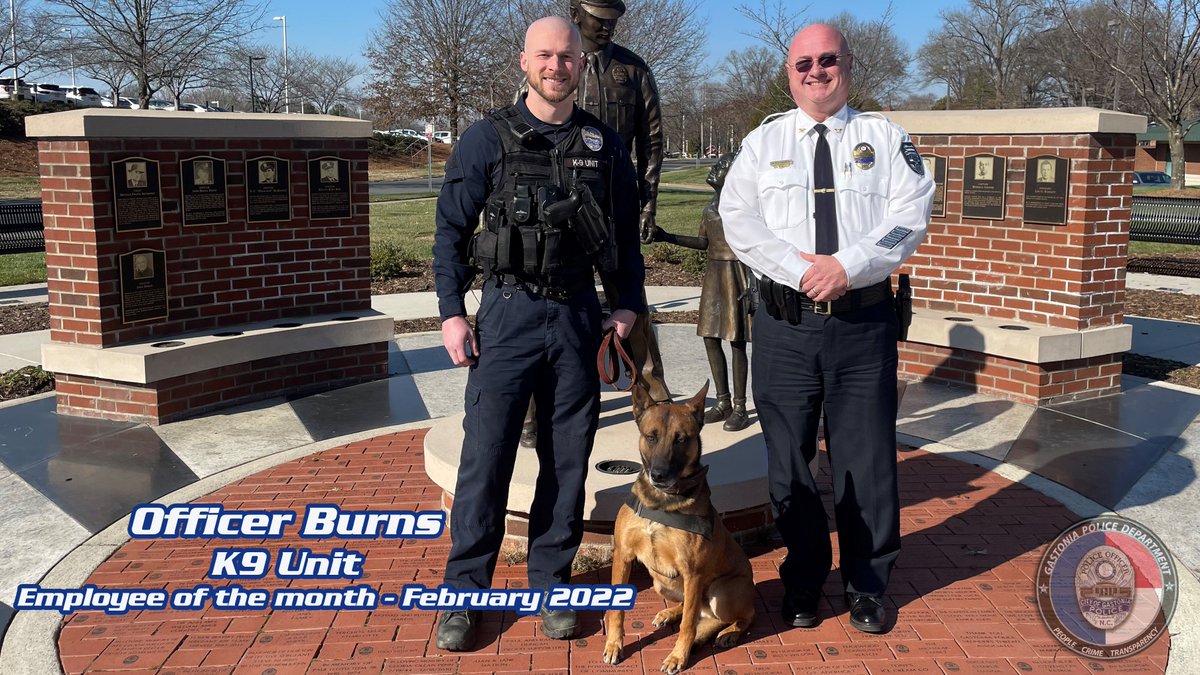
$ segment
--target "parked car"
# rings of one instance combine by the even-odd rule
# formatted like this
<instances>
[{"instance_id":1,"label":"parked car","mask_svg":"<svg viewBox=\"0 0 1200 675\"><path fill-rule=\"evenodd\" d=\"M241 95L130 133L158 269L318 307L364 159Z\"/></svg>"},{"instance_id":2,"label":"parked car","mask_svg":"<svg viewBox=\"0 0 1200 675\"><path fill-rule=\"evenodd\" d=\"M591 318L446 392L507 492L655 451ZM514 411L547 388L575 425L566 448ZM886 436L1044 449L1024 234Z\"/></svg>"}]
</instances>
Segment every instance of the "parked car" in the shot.
<instances>
[{"instance_id":1,"label":"parked car","mask_svg":"<svg viewBox=\"0 0 1200 675\"><path fill-rule=\"evenodd\" d=\"M202 113L209 112L209 108L198 104L183 102L182 101L176 109L180 111Z\"/></svg>"},{"instance_id":2,"label":"parked car","mask_svg":"<svg viewBox=\"0 0 1200 675\"><path fill-rule=\"evenodd\" d=\"M14 88L17 90L18 100L25 100L32 101L34 98L31 87L22 79L17 77L15 87L13 78L4 78L0 80L0 98L11 99Z\"/></svg>"},{"instance_id":3,"label":"parked car","mask_svg":"<svg viewBox=\"0 0 1200 675\"><path fill-rule=\"evenodd\" d=\"M435 131L434 134L433 140L439 142L446 144L452 144L453 140L451 132L447 131Z\"/></svg>"},{"instance_id":4,"label":"parked car","mask_svg":"<svg viewBox=\"0 0 1200 675\"><path fill-rule=\"evenodd\" d=\"M67 98L65 90L57 85L48 83L39 83L32 85L34 101L45 103L59 103L66 104Z\"/></svg>"},{"instance_id":5,"label":"parked car","mask_svg":"<svg viewBox=\"0 0 1200 675\"><path fill-rule=\"evenodd\" d=\"M150 99L148 103L147 109L152 110L163 110L167 111L174 110L174 104L170 101L159 99Z\"/></svg>"},{"instance_id":6,"label":"parked car","mask_svg":"<svg viewBox=\"0 0 1200 675\"><path fill-rule=\"evenodd\" d=\"M68 103L80 107L101 107L103 99L100 94L92 88L86 87L66 87L65 93Z\"/></svg>"},{"instance_id":7,"label":"parked car","mask_svg":"<svg viewBox=\"0 0 1200 675\"><path fill-rule=\"evenodd\" d=\"M1133 174L1133 185L1166 186L1170 184L1171 178L1167 173L1159 171L1135 171Z\"/></svg>"}]
</instances>

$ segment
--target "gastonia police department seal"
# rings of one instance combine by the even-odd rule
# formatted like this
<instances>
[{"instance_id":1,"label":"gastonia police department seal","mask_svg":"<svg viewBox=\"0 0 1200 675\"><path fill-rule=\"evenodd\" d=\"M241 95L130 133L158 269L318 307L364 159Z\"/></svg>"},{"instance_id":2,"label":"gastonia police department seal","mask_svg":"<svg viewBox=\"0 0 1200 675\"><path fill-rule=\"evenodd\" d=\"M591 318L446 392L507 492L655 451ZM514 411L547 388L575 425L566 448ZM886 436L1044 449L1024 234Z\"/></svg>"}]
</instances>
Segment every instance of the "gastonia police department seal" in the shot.
<instances>
[{"instance_id":1,"label":"gastonia police department seal","mask_svg":"<svg viewBox=\"0 0 1200 675\"><path fill-rule=\"evenodd\" d=\"M1162 541L1143 525L1119 516L1100 516L1079 522L1058 536L1048 547L1038 568L1036 595L1042 617L1054 638L1069 649L1087 657L1099 659L1118 659L1132 655L1146 648L1165 632L1178 598L1178 578L1170 555Z\"/></svg>"},{"instance_id":2,"label":"gastonia police department seal","mask_svg":"<svg viewBox=\"0 0 1200 675\"><path fill-rule=\"evenodd\" d=\"M582 136L585 146L594 152L600 150L603 145L603 137L600 131L590 126L585 126L582 130Z\"/></svg>"}]
</instances>

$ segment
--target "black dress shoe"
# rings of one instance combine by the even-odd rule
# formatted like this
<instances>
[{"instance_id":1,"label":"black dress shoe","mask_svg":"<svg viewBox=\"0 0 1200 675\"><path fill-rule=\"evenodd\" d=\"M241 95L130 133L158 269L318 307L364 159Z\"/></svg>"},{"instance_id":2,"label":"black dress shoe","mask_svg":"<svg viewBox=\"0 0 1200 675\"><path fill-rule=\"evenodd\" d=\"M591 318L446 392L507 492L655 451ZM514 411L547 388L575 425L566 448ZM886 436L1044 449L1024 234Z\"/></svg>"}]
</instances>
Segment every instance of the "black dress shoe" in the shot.
<instances>
[{"instance_id":1,"label":"black dress shoe","mask_svg":"<svg viewBox=\"0 0 1200 675\"><path fill-rule=\"evenodd\" d=\"M874 596L858 593L847 593L846 598L850 614L850 624L859 631L870 633L881 633L885 631L887 617L883 596Z\"/></svg>"},{"instance_id":2,"label":"black dress shoe","mask_svg":"<svg viewBox=\"0 0 1200 675\"><path fill-rule=\"evenodd\" d=\"M791 626L807 628L816 627L821 622L818 613L819 595L808 591L797 591L785 594L782 605L782 615L785 622Z\"/></svg>"},{"instance_id":3,"label":"black dress shoe","mask_svg":"<svg viewBox=\"0 0 1200 675\"><path fill-rule=\"evenodd\" d=\"M474 610L452 610L442 612L438 622L436 643L438 648L450 651L462 651L469 650L473 646L478 618L478 612Z\"/></svg>"},{"instance_id":4,"label":"black dress shoe","mask_svg":"<svg viewBox=\"0 0 1200 675\"><path fill-rule=\"evenodd\" d=\"M542 620L542 633L551 639L568 639L574 637L578 631L577 611L569 609L549 610L542 608L539 613Z\"/></svg>"}]
</instances>

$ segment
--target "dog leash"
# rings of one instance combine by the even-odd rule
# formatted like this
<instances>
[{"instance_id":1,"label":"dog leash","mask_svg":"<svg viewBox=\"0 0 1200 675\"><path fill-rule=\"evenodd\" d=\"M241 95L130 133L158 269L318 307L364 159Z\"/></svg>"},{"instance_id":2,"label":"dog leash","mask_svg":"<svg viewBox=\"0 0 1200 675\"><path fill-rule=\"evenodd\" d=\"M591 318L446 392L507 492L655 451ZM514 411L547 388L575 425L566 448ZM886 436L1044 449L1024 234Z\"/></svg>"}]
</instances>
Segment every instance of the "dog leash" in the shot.
<instances>
[{"instance_id":1,"label":"dog leash","mask_svg":"<svg viewBox=\"0 0 1200 675\"><path fill-rule=\"evenodd\" d=\"M622 391L631 391L638 381L638 374L636 366L633 360L626 351L622 341L616 334L615 328L607 330L603 338L597 356L597 369L602 382ZM622 388L616 383L620 380L622 365L629 375L629 385Z\"/></svg>"}]
</instances>

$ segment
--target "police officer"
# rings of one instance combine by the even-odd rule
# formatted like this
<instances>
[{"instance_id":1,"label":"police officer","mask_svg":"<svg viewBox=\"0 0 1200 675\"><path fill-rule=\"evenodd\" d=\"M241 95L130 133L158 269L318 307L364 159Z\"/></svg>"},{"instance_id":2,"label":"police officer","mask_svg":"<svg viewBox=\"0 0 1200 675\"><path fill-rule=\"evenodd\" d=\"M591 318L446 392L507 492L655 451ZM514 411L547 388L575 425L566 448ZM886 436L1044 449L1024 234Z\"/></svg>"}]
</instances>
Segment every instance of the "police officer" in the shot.
<instances>
[{"instance_id":1,"label":"police officer","mask_svg":"<svg viewBox=\"0 0 1200 675\"><path fill-rule=\"evenodd\" d=\"M832 470L841 570L852 627L871 633L885 632L888 619L884 594L900 545L895 436L898 321L891 302L890 276L923 241L935 188L906 132L880 115L847 108L853 59L845 37L832 26L816 24L800 30L791 43L787 59L790 90L798 108L773 118L748 135L725 183L720 209L729 246L761 278L761 305L754 318L753 391L767 447L769 487L776 523L789 552L779 571L785 587L783 614L789 624L811 628L819 623L817 607L832 559L826 516L809 464L816 454L818 421L824 409L826 443Z\"/></svg>"},{"instance_id":2,"label":"police officer","mask_svg":"<svg viewBox=\"0 0 1200 675\"><path fill-rule=\"evenodd\" d=\"M572 561L582 537L583 487L599 414L599 387L596 358L603 329L627 336L641 307L644 274L637 231L637 206L632 163L618 136L573 103L579 75L581 46L578 30L562 18L546 17L529 26L520 62L530 84L525 98L469 127L447 163L445 182L437 202L434 264L444 346L455 365L471 367L466 388L464 438L451 518L452 547L446 564L445 583L460 590L489 588L503 536L508 493L526 401L538 402L539 471L529 522L528 574L531 589L569 582ZM475 611L443 611L437 629L437 647L452 650L470 649L478 621ZM464 295L474 275L467 250L484 271L485 281L474 332L465 318ZM574 610L542 612L542 632L553 638L570 638L578 629ZM621 290L622 303L604 320L593 281L593 267ZM473 236L481 214L485 214L483 229Z\"/></svg>"}]
</instances>

